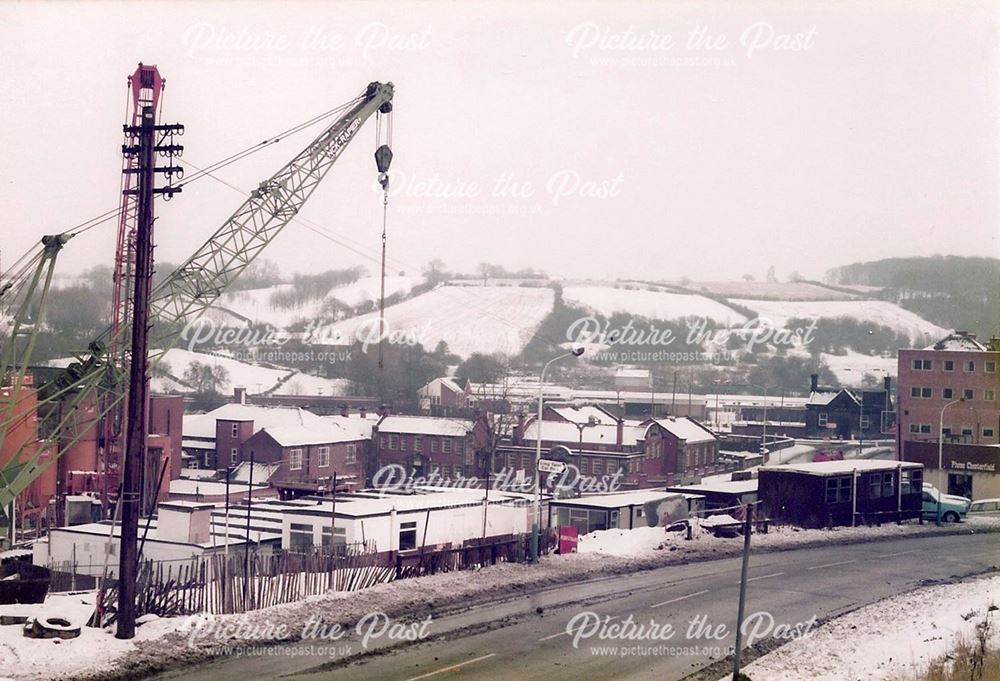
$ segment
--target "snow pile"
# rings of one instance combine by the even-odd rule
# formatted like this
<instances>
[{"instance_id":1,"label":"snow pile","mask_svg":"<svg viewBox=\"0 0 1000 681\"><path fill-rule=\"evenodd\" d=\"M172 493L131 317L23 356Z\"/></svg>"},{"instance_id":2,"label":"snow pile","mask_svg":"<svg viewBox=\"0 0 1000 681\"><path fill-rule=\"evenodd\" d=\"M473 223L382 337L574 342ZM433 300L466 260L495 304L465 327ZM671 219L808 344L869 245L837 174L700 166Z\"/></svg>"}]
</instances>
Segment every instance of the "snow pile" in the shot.
<instances>
[{"instance_id":1,"label":"snow pile","mask_svg":"<svg viewBox=\"0 0 1000 681\"><path fill-rule=\"evenodd\" d=\"M873 681L883 679L912 678L934 660L948 653L959 638L972 639L976 623L982 621L990 605L1000 605L1000 577L995 576L967 582L925 588L875 603L838 618L821 627L810 637L793 641L749 664L743 671L755 681L784 681L791 678L823 679L827 681ZM996 626L1000 622L1000 612L991 612L990 616Z\"/></svg>"},{"instance_id":2,"label":"snow pile","mask_svg":"<svg viewBox=\"0 0 1000 681\"><path fill-rule=\"evenodd\" d=\"M0 670L21 681L46 680L81 673L111 668L115 659L138 648L145 642L159 637L183 624L179 619L156 619L138 627L134 640L126 641L115 638L111 629L90 628L85 625L94 609L95 591L86 593L49 595L44 604L0 605L0 614L55 617L65 618L73 625L81 626L81 635L73 639L35 639L22 636L22 624L0 626Z\"/></svg>"},{"instance_id":3,"label":"snow pile","mask_svg":"<svg viewBox=\"0 0 1000 681\"><path fill-rule=\"evenodd\" d=\"M564 300L569 304L588 308L603 316L608 317L617 312L654 319L674 320L689 317L705 318L727 326L742 324L746 319L743 315L721 303L701 295L688 295L656 290L614 288L609 286L570 286L563 289Z\"/></svg>"}]
</instances>

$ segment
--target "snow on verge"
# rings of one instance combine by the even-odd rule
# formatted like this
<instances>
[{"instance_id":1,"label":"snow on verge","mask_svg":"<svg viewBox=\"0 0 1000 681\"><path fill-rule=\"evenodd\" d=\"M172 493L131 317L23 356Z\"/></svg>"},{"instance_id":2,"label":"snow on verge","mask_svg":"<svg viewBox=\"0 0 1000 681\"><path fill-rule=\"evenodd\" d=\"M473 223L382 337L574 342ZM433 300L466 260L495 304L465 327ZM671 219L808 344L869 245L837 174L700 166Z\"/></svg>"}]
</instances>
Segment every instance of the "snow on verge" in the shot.
<instances>
[{"instance_id":1,"label":"snow on verge","mask_svg":"<svg viewBox=\"0 0 1000 681\"><path fill-rule=\"evenodd\" d=\"M784 681L793 678L833 681L873 681L885 679L912 678L934 660L948 653L959 638L972 639L976 622L982 621L990 604L1000 606L1000 575L975 580L920 589L875 603L838 618L822 626L810 637L793 641L749 664L743 671L755 681ZM990 612L995 624L1000 620L1000 612Z\"/></svg>"}]
</instances>

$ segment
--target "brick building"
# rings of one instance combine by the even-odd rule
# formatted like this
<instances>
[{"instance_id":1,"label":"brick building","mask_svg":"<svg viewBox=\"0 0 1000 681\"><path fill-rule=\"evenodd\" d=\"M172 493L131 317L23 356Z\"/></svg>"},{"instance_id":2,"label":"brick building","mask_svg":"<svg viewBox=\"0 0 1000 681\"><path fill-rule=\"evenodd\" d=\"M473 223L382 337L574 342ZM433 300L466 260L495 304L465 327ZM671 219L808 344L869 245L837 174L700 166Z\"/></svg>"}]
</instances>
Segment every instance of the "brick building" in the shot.
<instances>
[{"instance_id":1,"label":"brick building","mask_svg":"<svg viewBox=\"0 0 1000 681\"><path fill-rule=\"evenodd\" d=\"M898 357L899 442L901 452L909 441L937 441L943 413L943 432L946 442L987 445L1000 443L1000 372L1000 339L993 338L987 346L979 342L974 334L957 331L931 346L921 350L899 350Z\"/></svg>"},{"instance_id":2,"label":"brick building","mask_svg":"<svg viewBox=\"0 0 1000 681\"><path fill-rule=\"evenodd\" d=\"M469 477L477 475L476 451L485 444L486 439L482 424L471 420L426 416L387 415L376 423L373 432L375 455L367 475L372 476L378 468L392 464L401 465L415 477L423 477L436 470L444 479L460 476Z\"/></svg>"}]
</instances>

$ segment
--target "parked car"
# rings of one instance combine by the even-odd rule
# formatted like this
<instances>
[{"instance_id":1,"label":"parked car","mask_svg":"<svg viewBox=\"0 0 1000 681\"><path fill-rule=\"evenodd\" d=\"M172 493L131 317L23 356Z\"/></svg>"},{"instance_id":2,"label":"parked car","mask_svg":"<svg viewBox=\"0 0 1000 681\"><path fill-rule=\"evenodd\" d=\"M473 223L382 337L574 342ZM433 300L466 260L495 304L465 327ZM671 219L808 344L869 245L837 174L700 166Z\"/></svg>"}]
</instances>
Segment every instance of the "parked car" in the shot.
<instances>
[{"instance_id":1,"label":"parked car","mask_svg":"<svg viewBox=\"0 0 1000 681\"><path fill-rule=\"evenodd\" d=\"M942 522L958 522L966 517L972 502L969 498L945 494L941 495L940 508ZM938 512L938 500L939 492L937 488L924 482L923 491L922 516L926 520L936 520Z\"/></svg>"},{"instance_id":2,"label":"parked car","mask_svg":"<svg viewBox=\"0 0 1000 681\"><path fill-rule=\"evenodd\" d=\"M1000 499L995 498L993 499L985 499L973 501L970 506L968 513L971 515L977 515L996 516L1000 515Z\"/></svg>"}]
</instances>

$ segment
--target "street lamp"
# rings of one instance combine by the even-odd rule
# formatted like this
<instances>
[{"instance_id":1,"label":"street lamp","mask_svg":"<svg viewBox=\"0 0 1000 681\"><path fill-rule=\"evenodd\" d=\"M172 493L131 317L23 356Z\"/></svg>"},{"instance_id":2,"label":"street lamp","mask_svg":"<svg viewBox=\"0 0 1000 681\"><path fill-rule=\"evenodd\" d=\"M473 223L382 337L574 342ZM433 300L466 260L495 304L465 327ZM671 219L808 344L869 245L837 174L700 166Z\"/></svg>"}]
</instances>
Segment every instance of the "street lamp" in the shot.
<instances>
[{"instance_id":1,"label":"street lamp","mask_svg":"<svg viewBox=\"0 0 1000 681\"><path fill-rule=\"evenodd\" d=\"M536 448L534 482L535 494L535 512L532 526L530 563L536 563L538 559L539 534L541 511L541 493L539 468L541 457L541 441L542 436L541 427L543 407L543 390L546 371L552 363L570 356L579 357L584 353L584 347L579 347L551 359L543 367L540 375L538 395L536 426Z\"/></svg>"},{"instance_id":2,"label":"street lamp","mask_svg":"<svg viewBox=\"0 0 1000 681\"><path fill-rule=\"evenodd\" d=\"M943 494L942 476L943 472L943 422L945 410L954 404L964 402L966 398L962 397L951 401L947 403L942 407L940 412L939 427L938 467L938 479L937 502L936 523L937 527L941 525L941 502Z\"/></svg>"}]
</instances>

